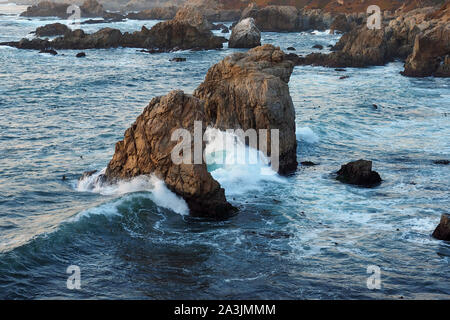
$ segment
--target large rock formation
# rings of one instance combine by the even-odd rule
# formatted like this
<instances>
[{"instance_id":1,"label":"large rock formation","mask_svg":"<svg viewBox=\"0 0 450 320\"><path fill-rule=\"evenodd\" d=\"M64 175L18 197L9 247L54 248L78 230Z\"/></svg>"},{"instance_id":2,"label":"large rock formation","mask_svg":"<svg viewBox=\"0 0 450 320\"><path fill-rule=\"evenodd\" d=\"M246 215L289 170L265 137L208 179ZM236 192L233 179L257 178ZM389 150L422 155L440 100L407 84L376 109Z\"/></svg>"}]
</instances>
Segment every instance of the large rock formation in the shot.
<instances>
[{"instance_id":1,"label":"large rock formation","mask_svg":"<svg viewBox=\"0 0 450 320\"><path fill-rule=\"evenodd\" d=\"M439 240L443 240L450 241L450 215L448 214L442 214L441 219L439 224L434 231L432 235L435 238Z\"/></svg>"},{"instance_id":2,"label":"large rock formation","mask_svg":"<svg viewBox=\"0 0 450 320\"><path fill-rule=\"evenodd\" d=\"M178 10L178 8L174 6L169 6L171 7L168 7L145 9L141 11L137 12L130 12L126 15L128 19L141 20L169 20L174 18Z\"/></svg>"},{"instance_id":3,"label":"large rock formation","mask_svg":"<svg viewBox=\"0 0 450 320\"><path fill-rule=\"evenodd\" d=\"M242 20L232 29L232 33L229 42L229 48L252 48L261 45L261 34L254 22L254 18L247 18Z\"/></svg>"},{"instance_id":4,"label":"large rock formation","mask_svg":"<svg viewBox=\"0 0 450 320\"><path fill-rule=\"evenodd\" d=\"M294 65L279 48L271 45L265 45L250 50L246 53L237 53L227 57L217 64L210 68L203 83L195 91L193 95L205 101L205 114L208 123L222 130L239 128L244 130L251 129L279 129L279 173L288 173L294 171L297 167L296 150L297 146L295 132L295 113L293 103L289 93L288 84ZM269 133L268 154L271 155L271 138Z\"/></svg>"},{"instance_id":5,"label":"large rock formation","mask_svg":"<svg viewBox=\"0 0 450 320\"><path fill-rule=\"evenodd\" d=\"M409 76L427 76L431 75L442 76L448 76L449 65L447 57L450 53L449 47L450 31L448 3L439 10L431 7L413 10L400 15L396 18L385 22L381 29L370 30L364 25L343 35L334 48L335 52L328 54L314 53L299 59L299 64L307 64L334 67L361 67L385 64L396 59L406 59L404 75Z\"/></svg>"},{"instance_id":6,"label":"large rock formation","mask_svg":"<svg viewBox=\"0 0 450 320\"><path fill-rule=\"evenodd\" d=\"M185 199L192 215L219 219L226 218L237 210L226 201L224 191L208 172L205 164L193 164L192 154L195 153L195 136L188 144L194 152L181 155L191 159L190 163L177 164L173 159L172 154L179 141L171 141L172 135L176 129L185 129L193 136L195 129L194 122L199 121L202 125L201 135L209 125L223 130L230 129L278 129L280 138L280 172L285 173L295 170L297 166L294 109L289 93L288 82L293 69L293 64L280 49L270 45L266 45L252 49L245 53L237 53L232 55L210 68L204 81L191 96L179 91L172 91L166 96L154 98L130 128L126 130L123 140L117 143L114 156L108 165L105 175L106 182L112 183L120 179L128 179L141 175L154 174L165 182L171 190ZM268 155L271 151L271 136L269 131L268 138ZM205 147L202 140L202 152Z\"/></svg>"},{"instance_id":7,"label":"large rock formation","mask_svg":"<svg viewBox=\"0 0 450 320\"><path fill-rule=\"evenodd\" d=\"M124 139L116 144L115 153L107 168L105 174L108 182L113 182L118 179L127 179L141 175L154 174L165 182L168 188L185 199L192 215L221 219L226 217L235 212L235 208L226 201L224 191L218 182L214 180L208 171L205 164L175 164L172 160L171 153L179 141L171 141L172 133L177 129L187 129L193 136L194 130L194 121L200 121L204 124L204 102L190 95L186 95L181 91L172 91L166 96L154 98L144 110L131 127L125 132ZM194 143L193 139L191 146L194 151ZM206 125L202 125L204 132Z\"/></svg>"},{"instance_id":8,"label":"large rock formation","mask_svg":"<svg viewBox=\"0 0 450 320\"><path fill-rule=\"evenodd\" d=\"M184 49L213 49L222 48L222 43L227 41L224 37L215 37L211 31L206 29L208 27L206 19L193 15L193 19L189 19L181 15L181 17L169 21L161 22L157 24L149 30L144 27L139 31L132 33L126 32L122 34L121 30L110 28L104 28L92 34L86 34L81 30L77 30L65 33L63 37L59 37L51 41L44 39L34 39L30 40L25 38L17 42L1 43L21 49L35 49L42 50L47 48L62 49L84 49L126 47L153 49L165 51Z\"/></svg>"}]
</instances>

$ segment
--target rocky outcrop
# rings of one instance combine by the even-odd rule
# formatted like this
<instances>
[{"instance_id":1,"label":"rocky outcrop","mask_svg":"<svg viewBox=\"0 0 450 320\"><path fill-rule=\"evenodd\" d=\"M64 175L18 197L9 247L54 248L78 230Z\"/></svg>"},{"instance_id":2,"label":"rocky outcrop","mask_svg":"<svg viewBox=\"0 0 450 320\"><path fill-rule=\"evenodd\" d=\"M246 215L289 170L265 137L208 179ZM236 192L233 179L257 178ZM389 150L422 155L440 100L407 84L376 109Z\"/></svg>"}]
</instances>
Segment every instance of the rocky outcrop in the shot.
<instances>
[{"instance_id":1,"label":"rocky outcrop","mask_svg":"<svg viewBox=\"0 0 450 320\"><path fill-rule=\"evenodd\" d=\"M450 215L448 214L442 214L441 219L439 224L434 231L432 235L435 238L439 240L443 240L450 241Z\"/></svg>"},{"instance_id":2,"label":"rocky outcrop","mask_svg":"<svg viewBox=\"0 0 450 320\"><path fill-rule=\"evenodd\" d=\"M92 34L85 34L83 30L77 30L65 33L63 37L59 37L53 40L41 39L38 38L30 40L25 38L17 42L11 42L1 44L11 46L21 49L36 49L41 50L46 48L63 49L92 49L126 47L153 49L160 51L167 51L185 49L213 49L222 48L222 43L227 41L222 37L217 37L209 30L205 30L205 24L201 23L197 24L200 20L196 18L192 20L184 19L180 18L180 20L175 19L159 23L150 29L142 27L141 31L137 31L133 33L126 32L122 34L121 30L110 28L104 28Z\"/></svg>"},{"instance_id":3,"label":"rocky outcrop","mask_svg":"<svg viewBox=\"0 0 450 320\"><path fill-rule=\"evenodd\" d=\"M449 48L449 12L441 8L442 14L434 14L437 10L430 7L407 12L394 19L385 22L381 29L370 30L364 25L343 35L330 54L322 54L314 53L298 60L300 64L320 65L330 67L362 67L378 65L383 65L396 59L406 59L405 70L402 74L409 76L427 76L431 75L442 76L448 76L449 65L447 57L450 53Z\"/></svg>"},{"instance_id":4,"label":"rocky outcrop","mask_svg":"<svg viewBox=\"0 0 450 320\"><path fill-rule=\"evenodd\" d=\"M254 18L247 18L240 21L232 30L231 36L229 40L229 48L252 48L261 45L261 34L254 22Z\"/></svg>"},{"instance_id":5,"label":"rocky outcrop","mask_svg":"<svg viewBox=\"0 0 450 320\"><path fill-rule=\"evenodd\" d=\"M401 73L406 76L417 77L424 77L433 75L443 77L450 77L450 23L447 19L444 24L442 23L416 36L414 43L413 51L406 61L404 71ZM450 14L446 17L450 18Z\"/></svg>"},{"instance_id":6,"label":"rocky outcrop","mask_svg":"<svg viewBox=\"0 0 450 320\"><path fill-rule=\"evenodd\" d=\"M350 184L358 185L363 186L373 186L378 184L382 182L380 175L376 171L372 171L372 161L360 159L361 160L354 161L341 166L341 169L337 173L337 179L342 182Z\"/></svg>"},{"instance_id":7,"label":"rocky outcrop","mask_svg":"<svg viewBox=\"0 0 450 320\"><path fill-rule=\"evenodd\" d=\"M188 24L196 28L201 31L211 30L214 27L197 8L189 6L179 9L174 17L174 21Z\"/></svg>"},{"instance_id":8,"label":"rocky outcrop","mask_svg":"<svg viewBox=\"0 0 450 320\"><path fill-rule=\"evenodd\" d=\"M279 172L285 174L296 170L297 166L296 151L297 145L295 133L295 113L293 103L289 93L288 84L294 65L279 48L271 45L264 45L250 50L246 53L237 53L227 57L217 64L210 68L203 83L195 90L194 96L205 101L205 115L208 123L222 130L239 128L244 130L251 129L279 129ZM271 137L269 133L267 154L271 156Z\"/></svg>"},{"instance_id":9,"label":"rocky outcrop","mask_svg":"<svg viewBox=\"0 0 450 320\"><path fill-rule=\"evenodd\" d=\"M35 35L39 37L56 36L60 35L64 35L66 33L71 31L71 29L64 24L58 23L52 23L54 24L50 24L40 27L38 27L34 32Z\"/></svg>"},{"instance_id":10,"label":"rocky outcrop","mask_svg":"<svg viewBox=\"0 0 450 320\"><path fill-rule=\"evenodd\" d=\"M177 129L187 129L193 136L194 130L194 121L199 121L204 124L204 102L190 95L186 95L181 91L172 91L166 96L154 98L144 110L131 127L125 131L124 139L116 144L115 153L106 170L105 174L108 182L113 182L119 179L127 179L141 175L153 174L164 181L168 188L185 199L192 215L219 219L226 218L237 210L226 201L224 191L218 182L214 180L208 171L205 164L175 164L171 155L178 141L171 141L172 133ZM202 130L206 130L206 125L203 125ZM194 151L194 140L191 145Z\"/></svg>"},{"instance_id":11,"label":"rocky outcrop","mask_svg":"<svg viewBox=\"0 0 450 320\"><path fill-rule=\"evenodd\" d=\"M295 170L297 166L294 109L288 86L288 82L293 69L293 64L280 49L271 45L266 45L252 49L245 53L237 53L227 57L222 61L210 68L203 83L196 89L193 95L188 95L181 91L172 91L166 96L154 98L130 128L126 130L123 141L117 142L114 155L105 172L104 178L107 183L113 183L121 179L129 179L137 176L154 174L165 182L168 188L185 199L190 209L191 215L218 219L225 218L235 213L236 209L226 201L224 191L207 170L205 163L196 164L192 156L195 152L195 121L201 122L201 137L207 127L211 126L222 130L231 129L279 129L280 166L279 171L284 174ZM176 129L186 129L194 138L187 144L194 152L180 155L186 160L179 164L173 160L172 154L180 141L172 141L172 135ZM271 154L271 134L269 130L267 155ZM202 152L205 146L202 140Z\"/></svg>"},{"instance_id":12,"label":"rocky outcrop","mask_svg":"<svg viewBox=\"0 0 450 320\"><path fill-rule=\"evenodd\" d=\"M105 16L106 12L102 4L101 4L95 0L85 0L81 6L80 7L82 15L82 17L101 17Z\"/></svg>"}]
</instances>

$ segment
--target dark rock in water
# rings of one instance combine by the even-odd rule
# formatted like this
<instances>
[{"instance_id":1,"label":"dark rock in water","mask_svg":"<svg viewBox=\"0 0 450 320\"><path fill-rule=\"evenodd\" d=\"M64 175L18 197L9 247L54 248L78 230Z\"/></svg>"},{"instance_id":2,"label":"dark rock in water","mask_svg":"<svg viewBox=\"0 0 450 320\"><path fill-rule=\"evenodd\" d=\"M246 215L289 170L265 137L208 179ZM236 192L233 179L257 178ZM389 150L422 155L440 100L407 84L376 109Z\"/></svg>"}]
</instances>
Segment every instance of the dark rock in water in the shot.
<instances>
[{"instance_id":1,"label":"dark rock in water","mask_svg":"<svg viewBox=\"0 0 450 320\"><path fill-rule=\"evenodd\" d=\"M303 60L304 59L300 56L294 53L290 53L285 55L285 59L290 60L295 64L293 65L301 65Z\"/></svg>"},{"instance_id":2,"label":"dark rock in water","mask_svg":"<svg viewBox=\"0 0 450 320\"><path fill-rule=\"evenodd\" d=\"M432 235L435 238L439 240L443 240L450 241L450 215L448 214L442 214L441 219L439 224L434 231Z\"/></svg>"},{"instance_id":3,"label":"dark rock in water","mask_svg":"<svg viewBox=\"0 0 450 320\"><path fill-rule=\"evenodd\" d=\"M34 32L35 35L39 37L52 36L63 35L66 33L71 31L71 29L64 24L58 23L53 23L55 24L50 24L40 27L37 28Z\"/></svg>"},{"instance_id":4,"label":"dark rock in water","mask_svg":"<svg viewBox=\"0 0 450 320\"><path fill-rule=\"evenodd\" d=\"M450 160L436 160L432 162L435 164L444 165L448 165L450 164Z\"/></svg>"},{"instance_id":5,"label":"dark rock in water","mask_svg":"<svg viewBox=\"0 0 450 320\"><path fill-rule=\"evenodd\" d=\"M346 79L350 77L351 76L343 76L339 77L339 79Z\"/></svg>"},{"instance_id":6,"label":"dark rock in water","mask_svg":"<svg viewBox=\"0 0 450 320\"><path fill-rule=\"evenodd\" d=\"M346 69L340 68L335 68L335 71L344 72L346 72Z\"/></svg>"},{"instance_id":7,"label":"dark rock in water","mask_svg":"<svg viewBox=\"0 0 450 320\"><path fill-rule=\"evenodd\" d=\"M84 52L80 52L76 54L76 56L77 58L86 57L86 54Z\"/></svg>"},{"instance_id":8,"label":"dark rock in water","mask_svg":"<svg viewBox=\"0 0 450 320\"><path fill-rule=\"evenodd\" d=\"M229 33L230 32L229 28L225 26L226 27L222 28L221 33Z\"/></svg>"},{"instance_id":9,"label":"dark rock in water","mask_svg":"<svg viewBox=\"0 0 450 320\"><path fill-rule=\"evenodd\" d=\"M372 171L372 161L360 159L361 160L354 161L341 166L341 169L337 173L337 180L345 183L364 186L373 186L379 184L382 180L380 176L376 171Z\"/></svg>"},{"instance_id":10,"label":"dark rock in water","mask_svg":"<svg viewBox=\"0 0 450 320\"><path fill-rule=\"evenodd\" d=\"M38 53L48 53L52 55L56 55L58 54L56 50L52 49L43 49Z\"/></svg>"},{"instance_id":11,"label":"dark rock in water","mask_svg":"<svg viewBox=\"0 0 450 320\"><path fill-rule=\"evenodd\" d=\"M315 44L312 48L322 50L323 48L323 46L319 44Z\"/></svg>"},{"instance_id":12,"label":"dark rock in water","mask_svg":"<svg viewBox=\"0 0 450 320\"><path fill-rule=\"evenodd\" d=\"M172 62L182 62L186 61L186 58L178 57L176 57L169 60Z\"/></svg>"},{"instance_id":13,"label":"dark rock in water","mask_svg":"<svg viewBox=\"0 0 450 320\"><path fill-rule=\"evenodd\" d=\"M374 109L378 109L378 106L375 104L372 105Z\"/></svg>"},{"instance_id":14,"label":"dark rock in water","mask_svg":"<svg viewBox=\"0 0 450 320\"><path fill-rule=\"evenodd\" d=\"M293 47L288 47L287 50L290 51L295 51L297 50Z\"/></svg>"},{"instance_id":15,"label":"dark rock in water","mask_svg":"<svg viewBox=\"0 0 450 320\"><path fill-rule=\"evenodd\" d=\"M96 170L91 170L93 171L89 171L83 172L82 176L78 179L80 181L84 179L93 175L99 171Z\"/></svg>"},{"instance_id":16,"label":"dark rock in water","mask_svg":"<svg viewBox=\"0 0 450 320\"><path fill-rule=\"evenodd\" d=\"M316 166L317 164L313 162L309 161L304 161L299 163L303 166Z\"/></svg>"}]
</instances>

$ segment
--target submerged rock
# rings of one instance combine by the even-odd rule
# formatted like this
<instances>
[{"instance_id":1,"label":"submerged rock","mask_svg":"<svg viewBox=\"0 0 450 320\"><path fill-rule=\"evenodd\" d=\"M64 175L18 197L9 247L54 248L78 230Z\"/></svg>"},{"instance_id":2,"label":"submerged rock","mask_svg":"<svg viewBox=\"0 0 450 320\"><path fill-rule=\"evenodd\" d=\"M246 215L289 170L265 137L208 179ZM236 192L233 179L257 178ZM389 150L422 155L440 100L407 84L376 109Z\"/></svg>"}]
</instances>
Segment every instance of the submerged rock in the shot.
<instances>
[{"instance_id":1,"label":"submerged rock","mask_svg":"<svg viewBox=\"0 0 450 320\"><path fill-rule=\"evenodd\" d=\"M432 235L435 238L439 240L443 240L450 241L450 215L448 214L442 214L441 219L439 224L434 231Z\"/></svg>"},{"instance_id":2,"label":"submerged rock","mask_svg":"<svg viewBox=\"0 0 450 320\"><path fill-rule=\"evenodd\" d=\"M76 56L77 58L86 57L86 56L85 52L80 52L76 54Z\"/></svg>"},{"instance_id":3,"label":"submerged rock","mask_svg":"<svg viewBox=\"0 0 450 320\"><path fill-rule=\"evenodd\" d=\"M365 186L371 186L379 184L382 181L380 175L376 172L372 170L372 161L360 159L361 160L354 161L341 166L341 169L337 173L337 179L342 182L350 184Z\"/></svg>"},{"instance_id":4,"label":"submerged rock","mask_svg":"<svg viewBox=\"0 0 450 320\"><path fill-rule=\"evenodd\" d=\"M229 48L252 48L261 45L261 34L254 22L254 18L248 18L239 22L232 30L231 36L229 40Z\"/></svg>"},{"instance_id":5,"label":"submerged rock","mask_svg":"<svg viewBox=\"0 0 450 320\"><path fill-rule=\"evenodd\" d=\"M50 48L47 48L40 50L39 54L40 53L48 53L52 55L56 55L58 54L56 50Z\"/></svg>"}]
</instances>

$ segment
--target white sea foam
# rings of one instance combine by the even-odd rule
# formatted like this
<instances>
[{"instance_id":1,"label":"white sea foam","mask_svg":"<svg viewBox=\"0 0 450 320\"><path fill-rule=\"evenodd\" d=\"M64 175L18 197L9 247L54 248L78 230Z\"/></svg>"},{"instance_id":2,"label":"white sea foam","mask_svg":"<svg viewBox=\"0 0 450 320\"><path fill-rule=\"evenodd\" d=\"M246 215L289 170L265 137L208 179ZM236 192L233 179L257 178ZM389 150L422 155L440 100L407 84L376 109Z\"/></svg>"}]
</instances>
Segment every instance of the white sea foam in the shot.
<instances>
[{"instance_id":1,"label":"white sea foam","mask_svg":"<svg viewBox=\"0 0 450 320\"><path fill-rule=\"evenodd\" d=\"M114 184L101 183L100 175L104 174L106 169L106 168L98 172L79 181L76 187L77 190L83 192L92 192L104 195L109 195L118 196L131 193L140 192L149 192L150 199L157 205L161 207L170 209L177 213L184 215L188 214L189 210L186 202L181 198L168 189L164 182L153 175L136 177L130 180L126 180L120 181Z\"/></svg>"},{"instance_id":2,"label":"white sea foam","mask_svg":"<svg viewBox=\"0 0 450 320\"><path fill-rule=\"evenodd\" d=\"M302 127L296 129L296 136L297 140L302 140L308 143L312 143L311 144L319 142L319 137L308 127Z\"/></svg>"},{"instance_id":3,"label":"white sea foam","mask_svg":"<svg viewBox=\"0 0 450 320\"><path fill-rule=\"evenodd\" d=\"M213 167L211 174L221 185L225 190L226 195L244 194L249 191L262 189L264 187L263 183L268 182L283 183L286 181L276 173L270 166L269 161L262 152L248 146L233 133L221 131L217 129L207 128L205 135L206 142L205 155L206 161L208 165Z\"/></svg>"}]
</instances>

